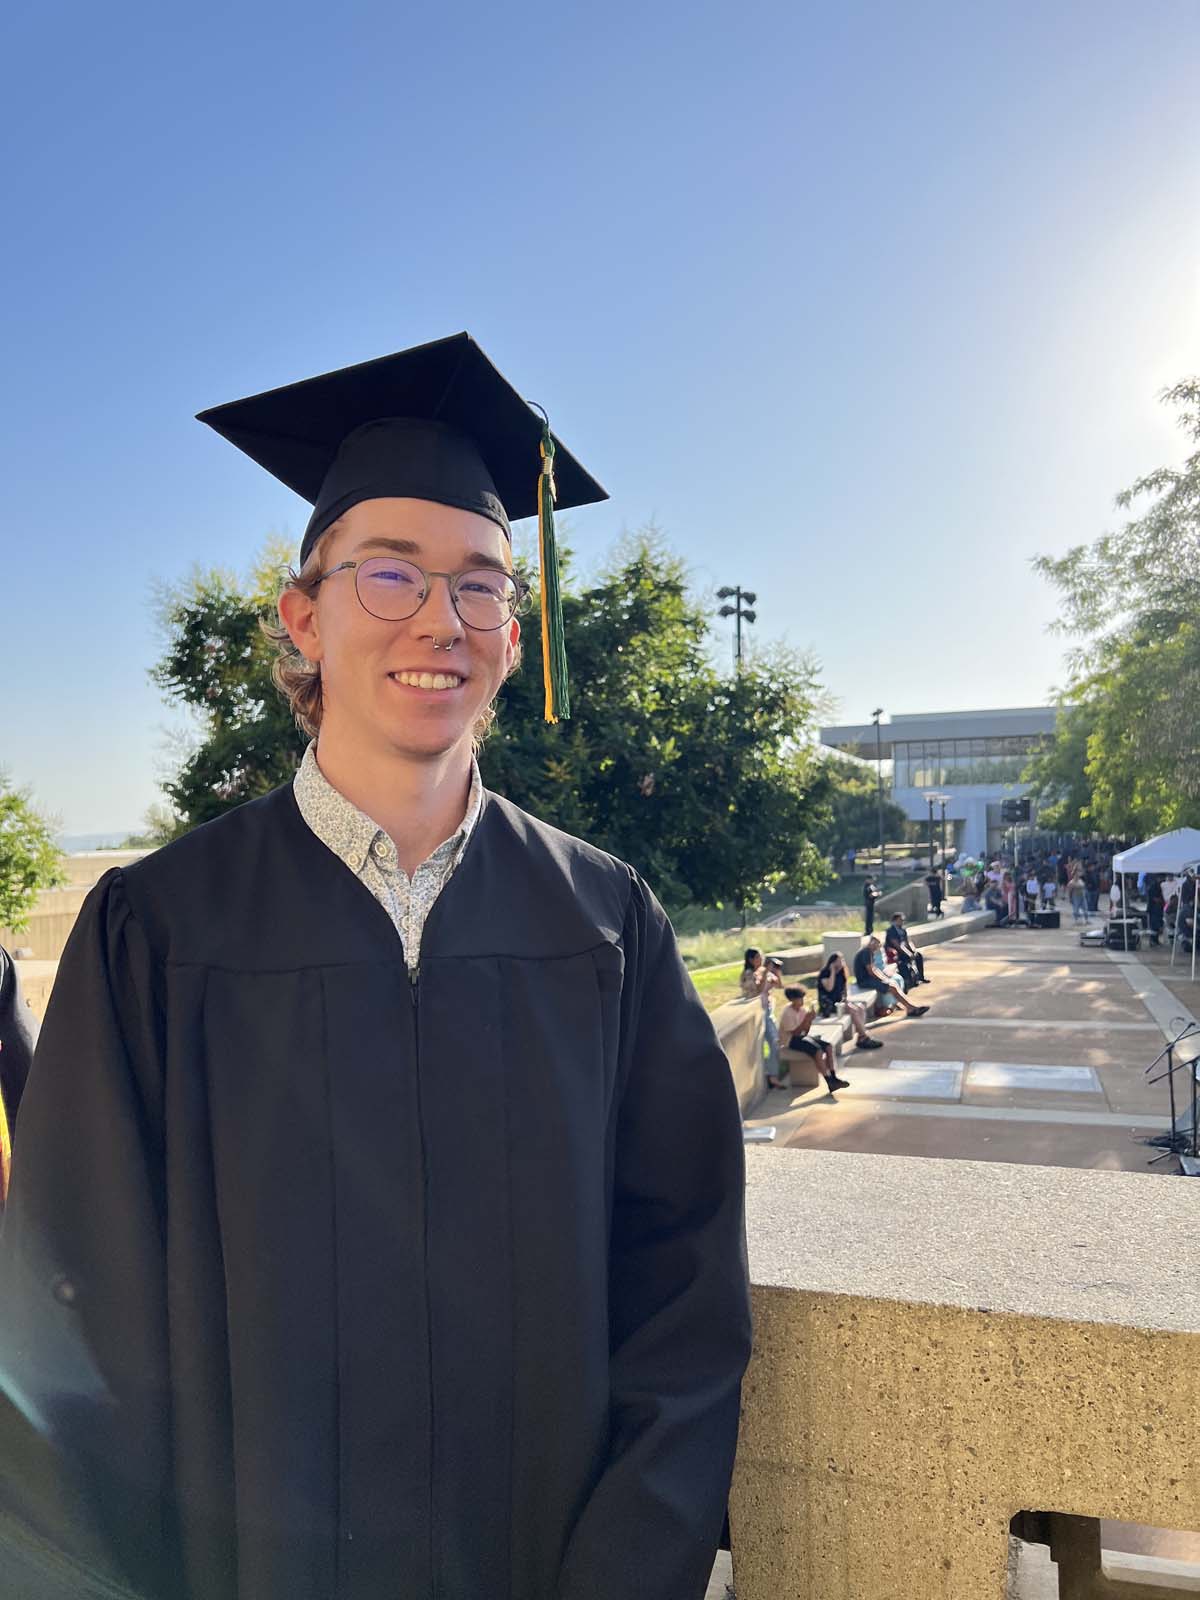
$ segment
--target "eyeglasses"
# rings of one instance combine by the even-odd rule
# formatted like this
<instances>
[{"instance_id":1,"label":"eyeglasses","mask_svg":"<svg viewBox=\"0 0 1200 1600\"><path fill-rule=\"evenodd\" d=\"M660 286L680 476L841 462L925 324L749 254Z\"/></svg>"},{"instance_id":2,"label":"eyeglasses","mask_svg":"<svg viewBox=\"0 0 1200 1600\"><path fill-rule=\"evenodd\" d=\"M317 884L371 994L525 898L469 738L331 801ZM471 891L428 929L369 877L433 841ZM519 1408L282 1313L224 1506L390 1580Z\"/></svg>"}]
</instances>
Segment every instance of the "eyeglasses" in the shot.
<instances>
[{"instance_id":1,"label":"eyeglasses","mask_svg":"<svg viewBox=\"0 0 1200 1600\"><path fill-rule=\"evenodd\" d=\"M476 567L453 573L426 571L410 561L381 557L361 562L346 560L318 577L315 587L342 570L354 570L357 597L364 610L379 620L402 621L416 614L429 596L431 578L445 578L456 613L466 625L478 631L493 631L511 620L529 594L529 584L515 575L498 568Z\"/></svg>"}]
</instances>

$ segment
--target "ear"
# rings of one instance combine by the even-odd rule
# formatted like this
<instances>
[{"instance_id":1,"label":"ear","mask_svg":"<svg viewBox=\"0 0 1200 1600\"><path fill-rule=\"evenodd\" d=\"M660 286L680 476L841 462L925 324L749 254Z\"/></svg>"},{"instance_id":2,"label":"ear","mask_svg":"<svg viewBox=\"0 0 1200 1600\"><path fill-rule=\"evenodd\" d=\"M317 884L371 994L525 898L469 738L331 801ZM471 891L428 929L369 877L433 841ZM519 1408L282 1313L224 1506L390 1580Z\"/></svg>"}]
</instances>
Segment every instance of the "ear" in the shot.
<instances>
[{"instance_id":1,"label":"ear","mask_svg":"<svg viewBox=\"0 0 1200 1600\"><path fill-rule=\"evenodd\" d=\"M509 624L506 642L504 677L508 678L514 670L518 659L518 654L521 636L521 625L519 619L514 616Z\"/></svg>"},{"instance_id":2,"label":"ear","mask_svg":"<svg viewBox=\"0 0 1200 1600\"><path fill-rule=\"evenodd\" d=\"M295 588L288 587L280 596L278 607L281 619L294 645L306 659L315 663L322 659L323 651L320 634L316 599Z\"/></svg>"}]
</instances>

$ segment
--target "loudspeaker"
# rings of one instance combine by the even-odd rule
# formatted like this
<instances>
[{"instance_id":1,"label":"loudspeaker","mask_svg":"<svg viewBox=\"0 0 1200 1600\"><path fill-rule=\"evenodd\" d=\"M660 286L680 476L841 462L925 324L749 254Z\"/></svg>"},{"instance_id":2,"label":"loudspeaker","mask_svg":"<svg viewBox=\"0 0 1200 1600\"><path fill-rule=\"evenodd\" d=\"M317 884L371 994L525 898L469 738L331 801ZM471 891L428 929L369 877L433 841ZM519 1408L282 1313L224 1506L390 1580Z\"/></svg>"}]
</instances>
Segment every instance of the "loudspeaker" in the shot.
<instances>
[{"instance_id":1,"label":"loudspeaker","mask_svg":"<svg viewBox=\"0 0 1200 1600\"><path fill-rule=\"evenodd\" d=\"M1055 929L1060 928L1060 912L1056 910L1042 910L1033 913L1033 925L1040 928Z\"/></svg>"}]
</instances>

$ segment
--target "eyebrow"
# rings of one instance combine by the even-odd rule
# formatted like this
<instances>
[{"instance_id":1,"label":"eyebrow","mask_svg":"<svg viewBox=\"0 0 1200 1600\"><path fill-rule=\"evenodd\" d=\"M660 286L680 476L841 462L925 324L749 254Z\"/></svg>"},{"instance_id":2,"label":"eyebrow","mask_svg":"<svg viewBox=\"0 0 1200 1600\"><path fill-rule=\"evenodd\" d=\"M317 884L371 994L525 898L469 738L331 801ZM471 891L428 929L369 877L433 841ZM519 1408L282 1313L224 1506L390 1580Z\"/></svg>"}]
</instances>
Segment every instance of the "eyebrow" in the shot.
<instances>
[{"instance_id":1,"label":"eyebrow","mask_svg":"<svg viewBox=\"0 0 1200 1600\"><path fill-rule=\"evenodd\" d=\"M383 547L405 557L415 557L421 554L420 544L415 541L385 536L371 536L359 542L349 554L353 556L373 547ZM468 552L460 571L472 567L485 567L509 573L511 569L502 559L483 552Z\"/></svg>"}]
</instances>

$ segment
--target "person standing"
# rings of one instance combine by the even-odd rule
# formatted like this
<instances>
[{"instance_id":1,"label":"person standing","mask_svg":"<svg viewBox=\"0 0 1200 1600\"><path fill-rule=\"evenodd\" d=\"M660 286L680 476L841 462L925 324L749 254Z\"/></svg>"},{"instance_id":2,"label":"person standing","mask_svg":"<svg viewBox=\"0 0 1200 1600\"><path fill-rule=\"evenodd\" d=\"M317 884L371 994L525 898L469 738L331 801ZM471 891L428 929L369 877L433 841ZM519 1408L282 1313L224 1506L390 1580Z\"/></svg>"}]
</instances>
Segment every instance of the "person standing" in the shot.
<instances>
[{"instance_id":1,"label":"person standing","mask_svg":"<svg viewBox=\"0 0 1200 1600\"><path fill-rule=\"evenodd\" d=\"M1156 946L1160 944L1164 920L1164 898L1161 876L1151 875L1148 882L1147 895L1147 918L1151 945Z\"/></svg>"},{"instance_id":2,"label":"person standing","mask_svg":"<svg viewBox=\"0 0 1200 1600\"><path fill-rule=\"evenodd\" d=\"M864 912L864 933L869 936L873 931L875 905L881 894L875 883L873 876L868 874L864 884L863 892Z\"/></svg>"},{"instance_id":3,"label":"person standing","mask_svg":"<svg viewBox=\"0 0 1200 1600\"><path fill-rule=\"evenodd\" d=\"M1026 917L1031 926L1035 926L1035 919L1038 907L1040 888L1039 875L1035 866L1031 864L1026 875L1024 885L1024 894Z\"/></svg>"},{"instance_id":4,"label":"person standing","mask_svg":"<svg viewBox=\"0 0 1200 1600\"><path fill-rule=\"evenodd\" d=\"M771 1087L782 1086L775 1080L780 1072L779 1033L774 1016L775 993L783 988L783 963L778 957L767 957L761 969L761 979L759 994L763 1015L763 1025L768 1082Z\"/></svg>"},{"instance_id":5,"label":"person standing","mask_svg":"<svg viewBox=\"0 0 1200 1600\"><path fill-rule=\"evenodd\" d=\"M297 565L278 598L276 678L311 739L294 780L102 878L82 908L59 969L19 1112L9 1204L0 1241L0 1594L142 1594L149 1600L595 1599L701 1600L723 1524L750 1340L741 1119L730 1071L657 899L635 870L485 789L474 756L502 684L518 665L523 580L513 567L509 519L539 513L550 583L552 462L564 507L605 496L466 334L204 413L205 419L314 504ZM547 719L567 711L561 661L547 683ZM475 1075L465 1097L457 1064L470 1058Z\"/></svg>"},{"instance_id":6,"label":"person standing","mask_svg":"<svg viewBox=\"0 0 1200 1600\"><path fill-rule=\"evenodd\" d=\"M742 998L756 998L760 996L766 974L762 953L757 947L748 947L744 953L744 964L739 979L739 989Z\"/></svg>"},{"instance_id":7,"label":"person standing","mask_svg":"<svg viewBox=\"0 0 1200 1600\"><path fill-rule=\"evenodd\" d=\"M931 869L925 879L928 894L930 915L935 918L943 917L942 904L944 889L942 875L935 869Z\"/></svg>"},{"instance_id":8,"label":"person standing","mask_svg":"<svg viewBox=\"0 0 1200 1600\"><path fill-rule=\"evenodd\" d=\"M1057 878L1052 868L1048 867L1043 870L1042 877L1042 910L1052 911L1056 908L1057 890Z\"/></svg>"},{"instance_id":9,"label":"person standing","mask_svg":"<svg viewBox=\"0 0 1200 1600\"><path fill-rule=\"evenodd\" d=\"M1086 899L1086 907L1089 915L1098 913L1099 907L1100 882L1098 873L1094 863L1089 861L1084 867L1083 871Z\"/></svg>"},{"instance_id":10,"label":"person standing","mask_svg":"<svg viewBox=\"0 0 1200 1600\"><path fill-rule=\"evenodd\" d=\"M1072 909L1073 921L1088 923L1090 919L1087 907L1087 893L1084 877L1077 864L1067 885L1067 891Z\"/></svg>"}]
</instances>

